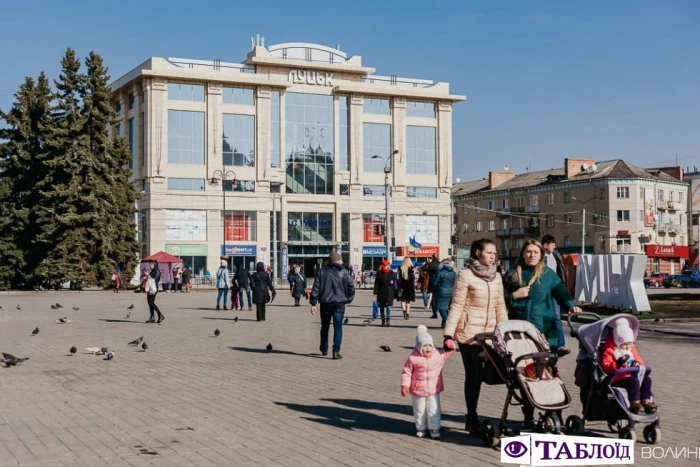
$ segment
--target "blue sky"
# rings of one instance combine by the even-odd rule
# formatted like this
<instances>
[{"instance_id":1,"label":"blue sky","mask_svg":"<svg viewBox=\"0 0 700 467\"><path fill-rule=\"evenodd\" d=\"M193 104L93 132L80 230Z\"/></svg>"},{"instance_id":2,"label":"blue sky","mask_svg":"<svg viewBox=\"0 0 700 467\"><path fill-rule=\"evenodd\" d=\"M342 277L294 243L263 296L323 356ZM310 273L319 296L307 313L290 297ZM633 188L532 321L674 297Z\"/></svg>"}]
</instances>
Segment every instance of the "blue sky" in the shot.
<instances>
[{"instance_id":1,"label":"blue sky","mask_svg":"<svg viewBox=\"0 0 700 467\"><path fill-rule=\"evenodd\" d=\"M680 165L700 166L700 1L562 1L442 2L377 0L345 2L339 7L331 1L261 2L156 0L111 2L38 0L31 2L7 2L0 17L4 45L0 50L0 108L9 108L13 93L25 75L36 75L41 69L56 78L60 58L68 45L83 57L92 49L103 55L114 79L151 56L176 57L241 61L250 47L250 36L258 32L266 37L266 45L284 42L313 42L334 46L338 43L349 55L362 55L364 65L375 67L378 73L451 82L452 93L468 95L468 101L454 106L454 175L465 180L481 178L507 164L516 172L562 166L564 157L622 158L642 166L669 165L678 156Z\"/></svg>"}]
</instances>

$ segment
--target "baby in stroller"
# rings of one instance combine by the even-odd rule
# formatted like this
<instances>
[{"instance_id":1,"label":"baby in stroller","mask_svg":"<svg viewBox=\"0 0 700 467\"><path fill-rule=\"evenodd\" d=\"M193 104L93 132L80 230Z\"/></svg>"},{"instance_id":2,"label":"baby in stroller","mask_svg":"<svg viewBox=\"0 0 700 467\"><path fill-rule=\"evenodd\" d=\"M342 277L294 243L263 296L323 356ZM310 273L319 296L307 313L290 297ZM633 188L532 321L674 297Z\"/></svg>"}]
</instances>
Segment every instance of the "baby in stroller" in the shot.
<instances>
[{"instance_id":1,"label":"baby in stroller","mask_svg":"<svg viewBox=\"0 0 700 467\"><path fill-rule=\"evenodd\" d=\"M630 402L629 410L634 414L638 414L642 408L648 414L656 413L658 407L652 400L652 382L649 374L645 369L645 365L635 346L634 334L627 320L621 318L616 321L613 331L606 339L604 351L601 362L603 369L608 375L612 375L621 368L640 367L640 371L636 374L632 373L624 374L617 379L613 380L612 385L616 387L623 387L627 389Z\"/></svg>"}]
</instances>

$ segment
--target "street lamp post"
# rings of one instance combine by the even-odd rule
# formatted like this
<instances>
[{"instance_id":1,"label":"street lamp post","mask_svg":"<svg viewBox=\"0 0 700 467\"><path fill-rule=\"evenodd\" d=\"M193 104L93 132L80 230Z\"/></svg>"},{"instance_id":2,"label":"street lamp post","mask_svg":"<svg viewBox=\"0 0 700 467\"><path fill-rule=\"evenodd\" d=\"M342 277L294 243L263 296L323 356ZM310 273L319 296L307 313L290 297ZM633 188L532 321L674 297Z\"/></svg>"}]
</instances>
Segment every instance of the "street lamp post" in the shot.
<instances>
[{"instance_id":1,"label":"street lamp post","mask_svg":"<svg viewBox=\"0 0 700 467\"><path fill-rule=\"evenodd\" d=\"M226 214L226 198L225 181L230 179L232 182L232 189L238 186L239 182L234 171L226 171L224 167L222 170L215 170L209 182L213 186L217 186L221 180L222 182L223 204L223 214L222 218L223 222L223 255L225 255L226 249L226 222L225 218Z\"/></svg>"},{"instance_id":2,"label":"street lamp post","mask_svg":"<svg viewBox=\"0 0 700 467\"><path fill-rule=\"evenodd\" d=\"M582 238L581 255L584 256L585 254L585 249L586 227L586 209L585 207L587 203L598 198L599 197L595 196L586 201L582 201L576 198L577 197L572 197L572 199L582 204L583 205L582 212Z\"/></svg>"},{"instance_id":3,"label":"street lamp post","mask_svg":"<svg viewBox=\"0 0 700 467\"><path fill-rule=\"evenodd\" d=\"M392 234L390 218L390 190L389 175L391 172L390 162L392 162L392 157L399 153L399 149L395 149L387 158L377 155L373 155L371 159L380 159L384 162L385 184L385 242L387 253L387 259L391 265L392 260L391 243Z\"/></svg>"}]
</instances>

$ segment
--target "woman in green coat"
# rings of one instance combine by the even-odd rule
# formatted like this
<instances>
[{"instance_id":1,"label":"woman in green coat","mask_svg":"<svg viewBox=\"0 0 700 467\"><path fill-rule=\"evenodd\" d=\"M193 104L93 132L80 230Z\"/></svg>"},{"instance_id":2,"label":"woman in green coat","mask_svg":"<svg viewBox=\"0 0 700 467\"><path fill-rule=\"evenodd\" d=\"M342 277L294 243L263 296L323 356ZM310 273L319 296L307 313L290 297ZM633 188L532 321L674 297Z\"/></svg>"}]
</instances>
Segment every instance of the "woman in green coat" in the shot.
<instances>
[{"instance_id":1,"label":"woman in green coat","mask_svg":"<svg viewBox=\"0 0 700 467\"><path fill-rule=\"evenodd\" d=\"M581 312L568 291L555 272L546 265L544 250L541 244L535 240L527 240L521 251L517 264L504 277L504 297L510 319L530 321L547 338L554 353L557 351L558 334L555 323L556 315L554 307L554 301L564 310L576 314ZM531 424L534 418L534 408L528 403L524 403L522 408L526 424Z\"/></svg>"},{"instance_id":2,"label":"woman in green coat","mask_svg":"<svg viewBox=\"0 0 700 467\"><path fill-rule=\"evenodd\" d=\"M456 278L456 274L452 260L448 258L444 260L440 266L435 280L433 294L433 300L437 300L437 309L442 319L441 328L445 328L446 323L452 299L453 291Z\"/></svg>"},{"instance_id":3,"label":"woman in green coat","mask_svg":"<svg viewBox=\"0 0 700 467\"><path fill-rule=\"evenodd\" d=\"M504 290L505 300L509 315L509 319L524 320L534 324L547 338L553 351L557 352L557 332L555 324L555 316L554 301L563 309L573 313L581 313L565 286L554 272L546 266L543 246L537 240L528 240L522 248L517 264L504 277Z\"/></svg>"}]
</instances>

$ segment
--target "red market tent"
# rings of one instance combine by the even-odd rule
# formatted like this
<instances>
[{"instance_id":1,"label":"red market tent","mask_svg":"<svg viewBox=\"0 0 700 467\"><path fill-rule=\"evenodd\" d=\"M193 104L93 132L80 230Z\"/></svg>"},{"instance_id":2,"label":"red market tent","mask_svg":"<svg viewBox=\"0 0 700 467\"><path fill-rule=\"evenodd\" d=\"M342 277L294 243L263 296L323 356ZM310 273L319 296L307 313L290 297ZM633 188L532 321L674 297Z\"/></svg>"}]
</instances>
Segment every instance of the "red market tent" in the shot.
<instances>
[{"instance_id":1,"label":"red market tent","mask_svg":"<svg viewBox=\"0 0 700 467\"><path fill-rule=\"evenodd\" d=\"M161 251L142 259L141 260L142 265L141 269L148 269L148 264L152 261L157 261L158 263L161 274L161 283L168 284L172 282L172 270L175 265L179 265L182 270L184 264L182 259Z\"/></svg>"}]
</instances>

